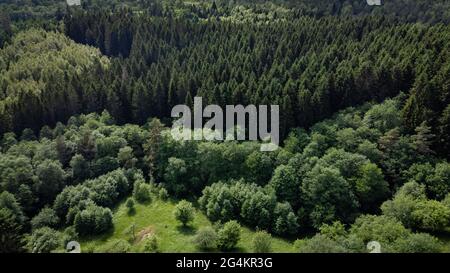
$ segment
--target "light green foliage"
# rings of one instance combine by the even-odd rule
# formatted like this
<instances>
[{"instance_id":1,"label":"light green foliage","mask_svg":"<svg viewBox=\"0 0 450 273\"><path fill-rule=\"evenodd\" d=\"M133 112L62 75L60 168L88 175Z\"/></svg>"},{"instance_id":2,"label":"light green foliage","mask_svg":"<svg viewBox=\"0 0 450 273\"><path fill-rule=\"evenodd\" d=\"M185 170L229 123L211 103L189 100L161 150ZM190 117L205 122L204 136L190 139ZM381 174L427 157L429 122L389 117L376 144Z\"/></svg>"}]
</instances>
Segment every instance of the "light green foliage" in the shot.
<instances>
[{"instance_id":1,"label":"light green foliage","mask_svg":"<svg viewBox=\"0 0 450 273\"><path fill-rule=\"evenodd\" d=\"M9 107L14 104L22 106L10 113L4 111L5 107L1 107L0 114L0 120L8 119L11 114L13 119L25 113L29 113L27 120L23 120L24 124L31 128L37 129L45 121L51 121L58 111L63 111L69 116L78 112L76 102L68 99L76 96L75 85L65 77L79 77L85 71L99 65L106 69L109 65L109 60L101 55L98 49L77 44L62 34L54 32L46 32L40 29L32 29L16 34L11 43L0 51L0 58L6 62L0 68L2 72L0 82L8 82L7 86L2 84L2 93L6 95L0 100L1 105ZM55 92L63 92L61 98L66 97L66 100L52 100L44 107L38 102L56 97ZM2 123L1 131L16 129L13 123Z\"/></svg>"},{"instance_id":2,"label":"light green foliage","mask_svg":"<svg viewBox=\"0 0 450 273\"><path fill-rule=\"evenodd\" d=\"M313 238L306 240L297 240L294 244L294 248L301 253L344 253L349 252L345 248L326 236L320 234L316 234Z\"/></svg>"},{"instance_id":3,"label":"light green foliage","mask_svg":"<svg viewBox=\"0 0 450 273\"><path fill-rule=\"evenodd\" d=\"M169 196L167 190L164 188L160 188L158 192L158 195L161 200L167 200Z\"/></svg>"},{"instance_id":4,"label":"light green foliage","mask_svg":"<svg viewBox=\"0 0 450 273\"><path fill-rule=\"evenodd\" d=\"M175 218L182 223L183 226L186 226L188 223L193 221L194 217L194 212L195 210L191 203L185 200L181 200L177 205L175 209L174 214Z\"/></svg>"},{"instance_id":5,"label":"light green foliage","mask_svg":"<svg viewBox=\"0 0 450 273\"><path fill-rule=\"evenodd\" d=\"M198 230L194 239L194 242L199 249L206 250L215 248L217 245L217 234L215 230L213 228L209 227L203 227Z\"/></svg>"},{"instance_id":6,"label":"light green foliage","mask_svg":"<svg viewBox=\"0 0 450 273\"><path fill-rule=\"evenodd\" d=\"M117 239L107 243L107 244L102 247L101 252L106 253L126 253L130 251L130 249L131 245L125 240L121 239Z\"/></svg>"},{"instance_id":7,"label":"light green foliage","mask_svg":"<svg viewBox=\"0 0 450 273\"><path fill-rule=\"evenodd\" d=\"M28 241L28 246L29 250L33 253L48 253L56 249L62 245L61 237L60 233L53 229L46 227L44 227L33 231Z\"/></svg>"},{"instance_id":8,"label":"light green foliage","mask_svg":"<svg viewBox=\"0 0 450 273\"><path fill-rule=\"evenodd\" d=\"M219 249L226 251L231 250L236 247L240 239L241 235L241 226L235 221L230 221L226 223L225 223L223 227L219 230L218 235L218 245Z\"/></svg>"},{"instance_id":9,"label":"light green foliage","mask_svg":"<svg viewBox=\"0 0 450 273\"><path fill-rule=\"evenodd\" d=\"M140 180L136 180L133 187L133 196L135 200L142 203L147 202L151 200L151 194L150 196L151 190L150 185L148 184L146 184L144 180L138 179Z\"/></svg>"},{"instance_id":10,"label":"light green foliage","mask_svg":"<svg viewBox=\"0 0 450 273\"><path fill-rule=\"evenodd\" d=\"M158 252L158 238L155 234L151 234L147 236L144 239L143 251L147 253L154 253Z\"/></svg>"},{"instance_id":11,"label":"light green foliage","mask_svg":"<svg viewBox=\"0 0 450 273\"><path fill-rule=\"evenodd\" d=\"M123 166L125 168L132 168L136 165L137 161L138 160L134 157L133 150L131 147L127 146L120 149L117 155L118 160L122 167Z\"/></svg>"},{"instance_id":12,"label":"light green foliage","mask_svg":"<svg viewBox=\"0 0 450 273\"><path fill-rule=\"evenodd\" d=\"M356 181L356 192L359 198L361 204L370 208L377 208L380 202L388 197L390 192L388 183L384 179L382 171L378 166L372 163L368 163L359 167L359 172L358 177Z\"/></svg>"},{"instance_id":13,"label":"light green foliage","mask_svg":"<svg viewBox=\"0 0 450 273\"><path fill-rule=\"evenodd\" d=\"M124 232L131 224L135 223L137 234L143 230L151 229L151 234L156 234L158 238L158 252L165 253L181 253L204 252L205 250L199 249L195 242L196 234L205 227L215 230L214 224L210 222L204 214L197 210L194 219L187 228L182 228L173 215L175 209L176 203L168 201L163 201L158 199L150 204L144 204L136 203L136 213L132 215L128 215L125 203L119 205L115 211L114 216L114 228L111 232L97 236L77 239L83 246L83 251L89 249L95 252L102 252L103 247L111 241L118 239L128 240L128 236ZM255 235L255 231L243 226L241 229L241 238L236 246L241 251L246 253L253 252L253 239ZM273 252L289 252L293 251L291 242L281 238L273 236L271 239ZM142 252L144 241L138 242L138 241L131 245L130 252ZM220 251L214 248L207 251Z\"/></svg>"},{"instance_id":14,"label":"light green foliage","mask_svg":"<svg viewBox=\"0 0 450 273\"><path fill-rule=\"evenodd\" d=\"M373 106L364 116L363 123L368 126L375 128L381 132L384 133L390 130L400 126L402 121L401 118L401 114L398 110L398 102L394 100L387 100L385 103L378 105Z\"/></svg>"},{"instance_id":15,"label":"light green foliage","mask_svg":"<svg viewBox=\"0 0 450 273\"><path fill-rule=\"evenodd\" d=\"M60 222L59 218L56 214L56 212L52 209L47 207L43 209L31 220L31 224L33 229L36 229L44 227L57 228Z\"/></svg>"},{"instance_id":16,"label":"light green foliage","mask_svg":"<svg viewBox=\"0 0 450 273\"><path fill-rule=\"evenodd\" d=\"M427 230L436 231L443 230L450 225L450 208L446 206L440 202L433 200L425 200L418 203L416 209L411 213L417 223L418 227Z\"/></svg>"},{"instance_id":17,"label":"light green foliage","mask_svg":"<svg viewBox=\"0 0 450 273\"><path fill-rule=\"evenodd\" d=\"M417 234L412 234L405 238L402 238L396 241L392 247L395 252L402 253L437 253L441 252L442 248L442 243L436 238L428 234L424 233L415 233Z\"/></svg>"},{"instance_id":18,"label":"light green foliage","mask_svg":"<svg viewBox=\"0 0 450 273\"><path fill-rule=\"evenodd\" d=\"M398 220L385 216L364 215L357 218L355 222L350 229L350 232L355 235L366 243L370 241L377 241L383 244L390 244L398 239L407 237L410 231L403 226Z\"/></svg>"},{"instance_id":19,"label":"light green foliage","mask_svg":"<svg viewBox=\"0 0 450 273\"><path fill-rule=\"evenodd\" d=\"M344 225L341 222L337 221L329 225L327 224L322 225L319 230L320 230L320 234L332 239L336 239L340 237L340 236L344 236L348 233L347 232Z\"/></svg>"},{"instance_id":20,"label":"light green foliage","mask_svg":"<svg viewBox=\"0 0 450 273\"><path fill-rule=\"evenodd\" d=\"M256 253L268 253L272 252L271 241L271 235L268 233L264 231L260 231L258 232L257 232L253 240L253 251Z\"/></svg>"},{"instance_id":21,"label":"light green foliage","mask_svg":"<svg viewBox=\"0 0 450 273\"><path fill-rule=\"evenodd\" d=\"M126 202L126 206L128 209L128 213L134 213L135 209L135 203L133 198L128 198Z\"/></svg>"}]
</instances>

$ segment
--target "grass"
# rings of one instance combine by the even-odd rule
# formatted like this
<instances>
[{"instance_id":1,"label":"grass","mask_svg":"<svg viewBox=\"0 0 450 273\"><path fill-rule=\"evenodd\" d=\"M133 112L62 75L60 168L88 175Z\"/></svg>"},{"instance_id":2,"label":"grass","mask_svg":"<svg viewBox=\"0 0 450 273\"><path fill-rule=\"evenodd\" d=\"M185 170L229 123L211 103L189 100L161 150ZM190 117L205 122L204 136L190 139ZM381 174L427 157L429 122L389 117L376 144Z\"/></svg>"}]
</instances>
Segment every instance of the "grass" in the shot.
<instances>
[{"instance_id":1,"label":"grass","mask_svg":"<svg viewBox=\"0 0 450 273\"><path fill-rule=\"evenodd\" d=\"M114 229L107 233L102 235L88 238L83 238L80 242L82 249L96 252L101 251L103 247L114 240L121 239L128 240L131 236L124 233L131 225L135 225L136 234L145 229L150 229L158 236L159 252L168 253L181 253L200 252L192 242L197 230L201 227L213 225L202 212L196 211L194 220L188 227L184 227L174 219L173 213L176 203L172 201L164 201L154 198L153 201L147 204L135 203L135 213L129 214L124 201L114 210ZM239 252L252 252L252 242L256 231L254 231L242 226L241 233L241 239L234 251ZM273 252L292 252L293 248L292 243L286 240L274 237L272 240L272 248ZM141 252L142 243L134 242L131 247L130 252Z\"/></svg>"}]
</instances>

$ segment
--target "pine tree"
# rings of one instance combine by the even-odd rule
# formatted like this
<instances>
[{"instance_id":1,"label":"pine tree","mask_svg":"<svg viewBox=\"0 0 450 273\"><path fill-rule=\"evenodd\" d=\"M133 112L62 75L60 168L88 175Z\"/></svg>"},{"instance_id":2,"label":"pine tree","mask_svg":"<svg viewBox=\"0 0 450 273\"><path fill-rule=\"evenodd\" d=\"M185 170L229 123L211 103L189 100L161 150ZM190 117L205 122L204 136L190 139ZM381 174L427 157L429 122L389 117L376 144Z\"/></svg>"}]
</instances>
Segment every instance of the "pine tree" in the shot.
<instances>
[{"instance_id":1,"label":"pine tree","mask_svg":"<svg viewBox=\"0 0 450 273\"><path fill-rule=\"evenodd\" d=\"M156 176L155 169L156 163L158 159L159 150L161 146L162 138L161 133L164 127L163 126L159 119L153 118L149 125L149 133L147 142L143 145L145 156L145 160L149 170L149 176L152 177Z\"/></svg>"},{"instance_id":2,"label":"pine tree","mask_svg":"<svg viewBox=\"0 0 450 273\"><path fill-rule=\"evenodd\" d=\"M416 133L416 134L412 136L413 142L418 152L424 155L430 155L434 154L434 151L430 148L434 139L435 135L431 133L431 127L427 126L426 122L422 122L420 126L415 129Z\"/></svg>"},{"instance_id":3,"label":"pine tree","mask_svg":"<svg viewBox=\"0 0 450 273\"><path fill-rule=\"evenodd\" d=\"M2 207L0 210L0 253L14 253L23 251L23 245L24 239L22 235L22 230L19 223L17 223L16 218L10 211Z\"/></svg>"}]
</instances>

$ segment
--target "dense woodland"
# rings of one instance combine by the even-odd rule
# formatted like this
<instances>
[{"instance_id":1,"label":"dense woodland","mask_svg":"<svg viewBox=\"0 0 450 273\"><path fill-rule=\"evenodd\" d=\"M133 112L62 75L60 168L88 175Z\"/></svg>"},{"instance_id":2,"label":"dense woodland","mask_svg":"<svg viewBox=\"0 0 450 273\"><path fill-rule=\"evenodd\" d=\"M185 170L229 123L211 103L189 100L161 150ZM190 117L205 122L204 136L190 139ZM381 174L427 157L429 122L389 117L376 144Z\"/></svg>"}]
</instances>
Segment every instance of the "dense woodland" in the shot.
<instances>
[{"instance_id":1,"label":"dense woodland","mask_svg":"<svg viewBox=\"0 0 450 273\"><path fill-rule=\"evenodd\" d=\"M185 227L192 219L192 210L198 209L217 225L215 229L200 229L193 242L203 249L233 250L239 237L239 224L260 231L259 241L275 235L290 241L297 252L365 252L368 241L380 241L385 252L439 252L443 250L441 235L450 232L450 108L450 37L448 1L391 1L380 7L369 7L360 1L193 1L108 1L102 6L93 0L83 2L82 7L68 7L58 1L5 1L0 4L0 72L0 212L1 252L41 252L60 251L68 241L104 234L114 228L114 208L123 201L132 210L135 202L144 204L158 198L179 202L175 216ZM169 133L171 108L178 104L192 105L194 96L203 97L204 104L279 104L281 109L280 128L283 144L276 152L260 152L260 142L231 142L175 141ZM145 244L148 253L157 251L155 238L149 237Z\"/></svg>"}]
</instances>

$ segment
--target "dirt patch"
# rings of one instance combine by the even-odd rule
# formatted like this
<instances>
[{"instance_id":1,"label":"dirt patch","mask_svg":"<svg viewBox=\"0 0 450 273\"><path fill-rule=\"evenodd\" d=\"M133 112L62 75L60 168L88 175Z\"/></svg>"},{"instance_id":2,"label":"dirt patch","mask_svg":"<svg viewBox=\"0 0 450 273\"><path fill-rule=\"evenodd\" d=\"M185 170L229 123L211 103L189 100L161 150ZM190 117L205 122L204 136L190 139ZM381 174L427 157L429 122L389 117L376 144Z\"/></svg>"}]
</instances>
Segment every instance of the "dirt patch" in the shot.
<instances>
[{"instance_id":1,"label":"dirt patch","mask_svg":"<svg viewBox=\"0 0 450 273\"><path fill-rule=\"evenodd\" d=\"M138 243L142 241L149 236L152 236L155 232L154 228L151 226L149 226L142 230L138 232L138 233L136 237L136 242Z\"/></svg>"}]
</instances>

